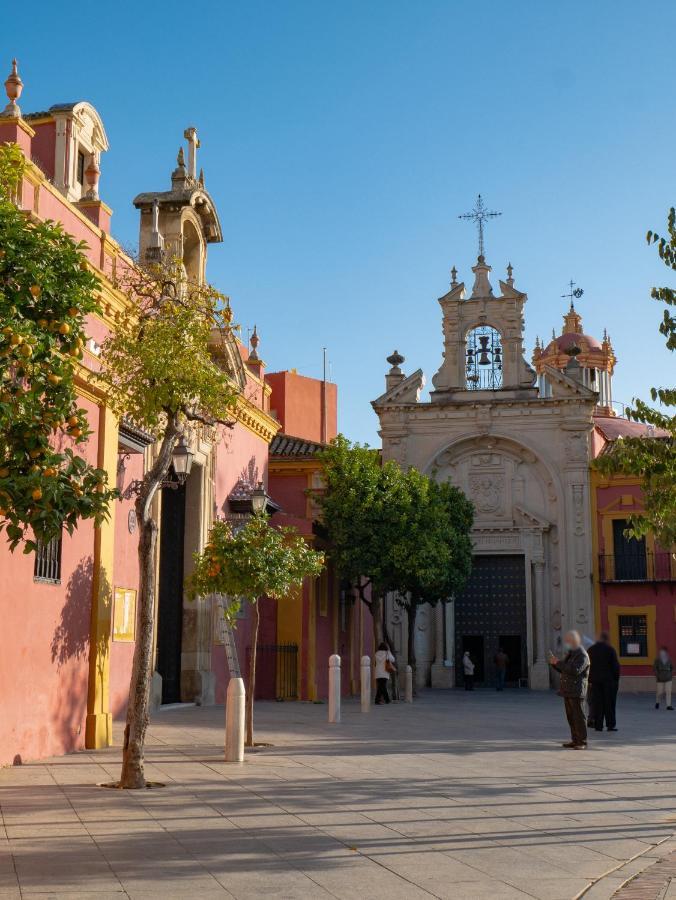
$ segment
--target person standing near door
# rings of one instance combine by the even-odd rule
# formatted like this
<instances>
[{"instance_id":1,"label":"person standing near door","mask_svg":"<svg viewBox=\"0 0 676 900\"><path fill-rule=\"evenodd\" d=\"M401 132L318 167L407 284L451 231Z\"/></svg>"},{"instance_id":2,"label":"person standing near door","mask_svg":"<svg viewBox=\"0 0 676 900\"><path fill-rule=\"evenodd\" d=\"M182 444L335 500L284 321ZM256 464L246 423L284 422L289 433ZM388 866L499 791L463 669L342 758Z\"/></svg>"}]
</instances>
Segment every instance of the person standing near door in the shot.
<instances>
[{"instance_id":1,"label":"person standing near door","mask_svg":"<svg viewBox=\"0 0 676 900\"><path fill-rule=\"evenodd\" d=\"M597 641L589 649L588 654L590 662L589 680L590 686L590 718L596 731L603 731L604 719L608 731L616 731L616 701L619 684L620 670L620 665L616 651L610 643L608 632L601 632Z\"/></svg>"},{"instance_id":2,"label":"person standing near door","mask_svg":"<svg viewBox=\"0 0 676 900\"><path fill-rule=\"evenodd\" d=\"M383 703L390 704L390 699L388 688L388 683L390 679L390 674L395 671L394 665L395 659L385 642L381 642L375 655L375 673L377 689L376 688L375 704L379 705Z\"/></svg>"},{"instance_id":3,"label":"person standing near door","mask_svg":"<svg viewBox=\"0 0 676 900\"><path fill-rule=\"evenodd\" d=\"M507 668L509 663L509 658L502 648L500 646L494 658L494 663L496 667L496 691L502 691L505 685Z\"/></svg>"},{"instance_id":4,"label":"person standing near door","mask_svg":"<svg viewBox=\"0 0 676 900\"><path fill-rule=\"evenodd\" d=\"M462 661L464 677L464 684L465 690L470 691L474 689L474 676L475 666L471 658L469 650L465 650Z\"/></svg>"},{"instance_id":5,"label":"person standing near door","mask_svg":"<svg viewBox=\"0 0 676 900\"><path fill-rule=\"evenodd\" d=\"M567 719L571 732L571 740L562 744L567 749L587 749L587 728L583 704L587 693L589 666L589 656L581 644L581 639L578 631L569 631L564 638L564 648L567 654L560 660L550 651L549 664L561 674L559 694L563 697Z\"/></svg>"}]
</instances>

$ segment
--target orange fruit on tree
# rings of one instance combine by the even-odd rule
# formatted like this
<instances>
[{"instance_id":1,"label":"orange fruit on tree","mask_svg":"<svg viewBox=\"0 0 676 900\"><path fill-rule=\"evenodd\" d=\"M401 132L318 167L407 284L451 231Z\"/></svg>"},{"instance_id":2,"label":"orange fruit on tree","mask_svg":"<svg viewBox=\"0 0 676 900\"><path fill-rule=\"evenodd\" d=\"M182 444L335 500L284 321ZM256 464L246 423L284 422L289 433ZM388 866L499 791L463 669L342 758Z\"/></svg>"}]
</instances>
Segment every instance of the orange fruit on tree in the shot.
<instances>
[{"instance_id":1,"label":"orange fruit on tree","mask_svg":"<svg viewBox=\"0 0 676 900\"><path fill-rule=\"evenodd\" d=\"M74 427L76 428L70 428L69 427L68 432L71 437L77 438L81 436L82 434L82 430L78 427Z\"/></svg>"},{"instance_id":2,"label":"orange fruit on tree","mask_svg":"<svg viewBox=\"0 0 676 900\"><path fill-rule=\"evenodd\" d=\"M10 339L10 343L13 347L14 346L20 345L23 341L23 337L17 334L12 334L11 338Z\"/></svg>"},{"instance_id":3,"label":"orange fruit on tree","mask_svg":"<svg viewBox=\"0 0 676 900\"><path fill-rule=\"evenodd\" d=\"M68 311L69 316L73 317L77 316L78 312L78 309L74 307L70 307Z\"/></svg>"},{"instance_id":4,"label":"orange fruit on tree","mask_svg":"<svg viewBox=\"0 0 676 900\"><path fill-rule=\"evenodd\" d=\"M47 328L48 324L48 320L43 318L37 320L37 323L40 328Z\"/></svg>"},{"instance_id":5,"label":"orange fruit on tree","mask_svg":"<svg viewBox=\"0 0 676 900\"><path fill-rule=\"evenodd\" d=\"M36 298L40 296L41 292L41 288L39 285L35 284L29 288L31 295Z\"/></svg>"},{"instance_id":6,"label":"orange fruit on tree","mask_svg":"<svg viewBox=\"0 0 676 900\"><path fill-rule=\"evenodd\" d=\"M53 385L57 385L62 381L62 377L52 373L53 374L49 374L47 379L49 383Z\"/></svg>"},{"instance_id":7,"label":"orange fruit on tree","mask_svg":"<svg viewBox=\"0 0 676 900\"><path fill-rule=\"evenodd\" d=\"M68 418L68 425L74 427L78 425L79 424L79 420L77 416L73 415Z\"/></svg>"},{"instance_id":8,"label":"orange fruit on tree","mask_svg":"<svg viewBox=\"0 0 676 900\"><path fill-rule=\"evenodd\" d=\"M32 495L33 500L38 501L42 498L42 492L40 488L35 488L32 492L31 497Z\"/></svg>"},{"instance_id":9,"label":"orange fruit on tree","mask_svg":"<svg viewBox=\"0 0 676 900\"><path fill-rule=\"evenodd\" d=\"M7 467L4 467L0 468L0 478L5 478L9 476L10 472L9 468Z\"/></svg>"},{"instance_id":10,"label":"orange fruit on tree","mask_svg":"<svg viewBox=\"0 0 676 900\"><path fill-rule=\"evenodd\" d=\"M23 357L27 358L31 356L33 351L31 346L27 344L23 344L20 349L20 353Z\"/></svg>"},{"instance_id":11,"label":"orange fruit on tree","mask_svg":"<svg viewBox=\"0 0 676 900\"><path fill-rule=\"evenodd\" d=\"M67 335L70 331L70 327L71 326L66 323L62 323L58 328L59 333L63 335Z\"/></svg>"}]
</instances>

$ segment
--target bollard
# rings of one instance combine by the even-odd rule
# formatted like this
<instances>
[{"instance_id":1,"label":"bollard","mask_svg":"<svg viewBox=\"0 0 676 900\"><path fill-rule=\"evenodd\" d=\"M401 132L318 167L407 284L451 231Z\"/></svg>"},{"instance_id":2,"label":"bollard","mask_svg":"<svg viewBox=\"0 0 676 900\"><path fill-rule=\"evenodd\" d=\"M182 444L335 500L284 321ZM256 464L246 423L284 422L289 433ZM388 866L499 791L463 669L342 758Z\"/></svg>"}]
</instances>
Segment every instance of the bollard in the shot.
<instances>
[{"instance_id":1,"label":"bollard","mask_svg":"<svg viewBox=\"0 0 676 900\"><path fill-rule=\"evenodd\" d=\"M409 703L413 703L413 673L411 665L407 665L405 669L405 702Z\"/></svg>"},{"instance_id":2,"label":"bollard","mask_svg":"<svg viewBox=\"0 0 676 900\"><path fill-rule=\"evenodd\" d=\"M371 667L369 655L364 655L361 659L361 712L369 712L371 703Z\"/></svg>"},{"instance_id":3,"label":"bollard","mask_svg":"<svg viewBox=\"0 0 676 900\"><path fill-rule=\"evenodd\" d=\"M241 677L233 677L228 684L226 702L226 721L225 758L226 762L243 762L244 756L245 721L245 691L244 682Z\"/></svg>"},{"instance_id":4,"label":"bollard","mask_svg":"<svg viewBox=\"0 0 676 900\"><path fill-rule=\"evenodd\" d=\"M328 719L329 723L340 723L341 693L341 657L337 654L332 654L329 659L329 687L328 710Z\"/></svg>"}]
</instances>

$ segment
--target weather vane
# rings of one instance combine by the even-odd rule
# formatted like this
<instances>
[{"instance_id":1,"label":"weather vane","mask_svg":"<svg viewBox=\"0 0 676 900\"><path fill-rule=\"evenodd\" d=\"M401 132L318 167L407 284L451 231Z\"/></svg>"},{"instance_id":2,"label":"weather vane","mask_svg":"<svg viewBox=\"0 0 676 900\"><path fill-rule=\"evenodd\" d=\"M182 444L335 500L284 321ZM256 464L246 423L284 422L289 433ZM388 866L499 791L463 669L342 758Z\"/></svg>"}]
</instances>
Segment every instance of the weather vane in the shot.
<instances>
[{"instance_id":1,"label":"weather vane","mask_svg":"<svg viewBox=\"0 0 676 900\"><path fill-rule=\"evenodd\" d=\"M500 212L488 211L485 206L481 196L479 193L475 207L472 211L466 214L459 215L457 218L474 221L477 225L479 237L479 257L484 257L484 224L488 219L496 217L503 214Z\"/></svg>"},{"instance_id":2,"label":"weather vane","mask_svg":"<svg viewBox=\"0 0 676 900\"><path fill-rule=\"evenodd\" d=\"M571 307L573 307L573 299L579 299L583 295L584 291L581 287L575 287L575 283L572 279L569 283L569 292L561 296L565 299L569 299Z\"/></svg>"}]
</instances>

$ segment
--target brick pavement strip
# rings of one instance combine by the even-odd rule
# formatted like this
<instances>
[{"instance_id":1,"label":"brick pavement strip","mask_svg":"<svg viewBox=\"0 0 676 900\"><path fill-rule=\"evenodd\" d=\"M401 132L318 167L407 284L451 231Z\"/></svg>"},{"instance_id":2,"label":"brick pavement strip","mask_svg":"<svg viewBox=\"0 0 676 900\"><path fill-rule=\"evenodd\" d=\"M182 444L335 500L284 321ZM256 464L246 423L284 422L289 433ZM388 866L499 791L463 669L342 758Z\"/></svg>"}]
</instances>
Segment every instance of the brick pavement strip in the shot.
<instances>
[{"instance_id":1,"label":"brick pavement strip","mask_svg":"<svg viewBox=\"0 0 676 900\"><path fill-rule=\"evenodd\" d=\"M671 893L676 897L676 890L672 889L672 884L676 887L676 850L667 856L656 861L650 866L634 877L611 896L619 900L662 900Z\"/></svg>"},{"instance_id":2,"label":"brick pavement strip","mask_svg":"<svg viewBox=\"0 0 676 900\"><path fill-rule=\"evenodd\" d=\"M158 712L151 725L147 750L147 775L168 787L148 792L113 792L96 786L117 776L120 749L91 752L0 770L0 898L170 900L198 896L245 899L262 897L412 900L432 897L474 900L519 898L607 900L614 891L638 888L642 878L668 870L658 859L675 850L673 814L676 779L673 750L676 719L653 711L649 697L620 697L618 733L592 735L589 751L577 754L560 748L566 733L560 699L548 693L424 692L413 704L374 708L363 715L357 703L345 703L341 725L327 725L325 706L306 704L257 704L257 737L274 746L247 756L243 765L223 761L223 708L191 708ZM659 899L666 900L669 876L662 877ZM646 874L627 881L646 866Z\"/></svg>"}]
</instances>

